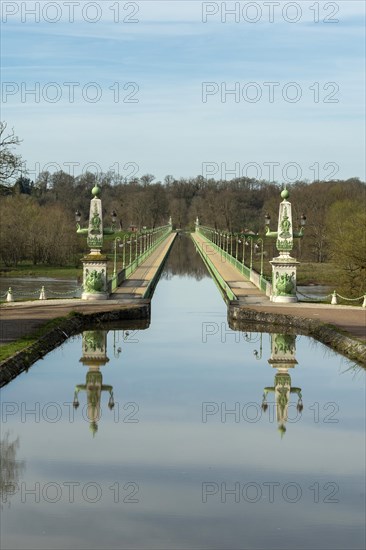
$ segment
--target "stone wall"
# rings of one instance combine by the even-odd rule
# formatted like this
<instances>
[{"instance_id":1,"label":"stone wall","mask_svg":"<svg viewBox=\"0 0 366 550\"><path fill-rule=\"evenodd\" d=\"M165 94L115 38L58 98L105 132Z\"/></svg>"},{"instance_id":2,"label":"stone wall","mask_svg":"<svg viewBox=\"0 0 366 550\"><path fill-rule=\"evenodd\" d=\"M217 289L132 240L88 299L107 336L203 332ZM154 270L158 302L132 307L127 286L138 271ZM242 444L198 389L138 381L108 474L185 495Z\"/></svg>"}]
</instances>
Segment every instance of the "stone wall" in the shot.
<instances>
[{"instance_id":1,"label":"stone wall","mask_svg":"<svg viewBox=\"0 0 366 550\"><path fill-rule=\"evenodd\" d=\"M100 327L105 323L113 323L110 329L115 328L118 321L125 320L126 325L125 329L133 329L135 324L139 329L149 327L150 313L150 301L145 300L141 305L107 312L98 312L90 314L75 313L70 316L61 319L57 326L53 326L40 337L35 343L20 351L0 363L0 387L4 386L21 373L28 370L31 365L62 344L69 338L86 330L90 330Z\"/></svg>"},{"instance_id":2,"label":"stone wall","mask_svg":"<svg viewBox=\"0 0 366 550\"><path fill-rule=\"evenodd\" d=\"M231 303L228 309L229 326L235 330L241 330L240 327L241 322L261 323L264 327L267 325L269 333L274 331L269 329L273 325L285 332L301 334L312 337L334 350L348 358L366 367L366 345L363 343L344 334L337 328L316 320L303 318L286 314L272 313L261 312L245 308L234 303Z\"/></svg>"}]
</instances>

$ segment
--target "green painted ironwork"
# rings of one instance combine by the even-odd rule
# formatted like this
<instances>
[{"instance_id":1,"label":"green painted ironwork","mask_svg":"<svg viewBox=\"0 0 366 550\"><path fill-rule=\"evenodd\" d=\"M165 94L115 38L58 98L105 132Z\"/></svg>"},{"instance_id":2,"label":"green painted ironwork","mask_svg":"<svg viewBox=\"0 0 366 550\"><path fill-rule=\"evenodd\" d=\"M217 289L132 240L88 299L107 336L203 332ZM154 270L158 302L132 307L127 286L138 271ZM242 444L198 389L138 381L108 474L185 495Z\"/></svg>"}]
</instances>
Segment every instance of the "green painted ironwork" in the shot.
<instances>
[{"instance_id":1,"label":"green painted ironwork","mask_svg":"<svg viewBox=\"0 0 366 550\"><path fill-rule=\"evenodd\" d=\"M213 246L215 251L217 252L237 269L241 273L266 294L271 284L263 277L263 239L256 235L243 234L233 235L228 233L217 231L215 229L203 226L199 226L199 232L202 238L203 238ZM230 244L228 243L232 242L232 237L238 238L241 237L243 244L243 250L246 243L250 244L251 251L250 256L250 267L246 266L243 261L239 261L237 258L237 252L235 248L235 256L229 253ZM253 243L261 243L261 273L259 273L253 269ZM258 276L258 282L255 281L255 276Z\"/></svg>"},{"instance_id":2,"label":"green painted ironwork","mask_svg":"<svg viewBox=\"0 0 366 550\"><path fill-rule=\"evenodd\" d=\"M111 293L138 268L167 237L172 231L172 225L161 226L150 231L145 231L130 235L129 240L124 239L123 248L123 269L117 273L117 269L116 271L108 283L108 288ZM126 255L126 244L129 244L129 260L127 265L125 265ZM116 247L115 245L115 260L116 258ZM139 245L139 241L145 243Z\"/></svg>"}]
</instances>

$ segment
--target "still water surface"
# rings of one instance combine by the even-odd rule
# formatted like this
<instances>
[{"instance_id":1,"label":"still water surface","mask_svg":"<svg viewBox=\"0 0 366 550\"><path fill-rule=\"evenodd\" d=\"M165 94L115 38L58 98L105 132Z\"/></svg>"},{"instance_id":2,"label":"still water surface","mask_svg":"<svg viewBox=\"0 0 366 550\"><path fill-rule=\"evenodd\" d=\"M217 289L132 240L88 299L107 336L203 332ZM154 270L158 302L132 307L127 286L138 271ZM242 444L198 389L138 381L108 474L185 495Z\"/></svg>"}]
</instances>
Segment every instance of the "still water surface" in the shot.
<instances>
[{"instance_id":1,"label":"still water surface","mask_svg":"<svg viewBox=\"0 0 366 550\"><path fill-rule=\"evenodd\" d=\"M315 549L360 549L365 547L365 448L364 419L365 401L364 372L313 340L300 336L231 331L227 324L225 305L188 237L177 238L153 298L151 326L145 330L89 330L55 350L2 390L2 499L1 548L8 549Z\"/></svg>"}]
</instances>

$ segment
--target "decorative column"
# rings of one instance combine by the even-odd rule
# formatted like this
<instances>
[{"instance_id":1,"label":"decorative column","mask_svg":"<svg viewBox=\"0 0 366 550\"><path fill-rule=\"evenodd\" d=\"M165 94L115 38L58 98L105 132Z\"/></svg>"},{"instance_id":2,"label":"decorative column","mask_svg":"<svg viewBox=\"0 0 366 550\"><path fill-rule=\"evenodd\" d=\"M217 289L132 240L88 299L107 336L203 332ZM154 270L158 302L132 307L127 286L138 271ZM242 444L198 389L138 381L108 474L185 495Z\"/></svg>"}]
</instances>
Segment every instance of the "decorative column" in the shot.
<instances>
[{"instance_id":1,"label":"decorative column","mask_svg":"<svg viewBox=\"0 0 366 550\"><path fill-rule=\"evenodd\" d=\"M279 257L273 258L270 262L272 266L272 290L271 301L287 303L298 301L296 290L297 289L296 276L297 267L300 263L294 258L290 254L293 248L293 242L294 238L301 238L303 235L303 227L297 232L293 232L292 212L291 203L287 200L289 196L288 190L284 189L281 193L282 201L279 208L278 227L277 232L271 232L267 224L266 233L266 237L276 237L276 247L279 252ZM301 219L302 227L305 223L306 217L303 215ZM270 218L266 214L266 219L269 223Z\"/></svg>"},{"instance_id":2,"label":"decorative column","mask_svg":"<svg viewBox=\"0 0 366 550\"><path fill-rule=\"evenodd\" d=\"M109 298L107 271L107 257L101 253L103 245L103 234L114 234L114 229L103 229L102 202L100 198L101 189L96 184L92 191L93 197L90 202L89 225L87 229L81 229L79 225L77 227L77 234L87 234L87 243L91 252L82 258L83 268L83 292L81 298L85 300L104 300Z\"/></svg>"},{"instance_id":3,"label":"decorative column","mask_svg":"<svg viewBox=\"0 0 366 550\"><path fill-rule=\"evenodd\" d=\"M195 231L198 232L199 230L199 226L200 224L198 216L196 217L195 226Z\"/></svg>"},{"instance_id":4,"label":"decorative column","mask_svg":"<svg viewBox=\"0 0 366 550\"><path fill-rule=\"evenodd\" d=\"M86 377L86 383L75 386L74 400L73 405L75 409L79 407L78 395L80 391L85 391L87 399L87 415L90 425L90 429L94 436L98 429L98 424L101 414L101 396L103 391L107 391L110 396L108 407L112 410L114 406L113 393L113 387L108 385L103 385L103 378L99 368L103 366L110 360L107 356L107 331L99 330L93 331L84 331L82 337L82 348L83 354L80 362L84 365L89 367Z\"/></svg>"},{"instance_id":5,"label":"decorative column","mask_svg":"<svg viewBox=\"0 0 366 550\"><path fill-rule=\"evenodd\" d=\"M288 417L288 410L291 394L297 394L298 398L297 409L300 413L303 408L302 401L301 388L291 387L291 378L288 372L288 368L294 368L297 363L295 356L296 350L296 335L282 334L271 334L271 357L267 362L277 370L274 381L274 386L264 388L262 408L265 412L268 408L267 399L267 394L273 391L275 399L277 425L282 438L286 430L286 424Z\"/></svg>"}]
</instances>

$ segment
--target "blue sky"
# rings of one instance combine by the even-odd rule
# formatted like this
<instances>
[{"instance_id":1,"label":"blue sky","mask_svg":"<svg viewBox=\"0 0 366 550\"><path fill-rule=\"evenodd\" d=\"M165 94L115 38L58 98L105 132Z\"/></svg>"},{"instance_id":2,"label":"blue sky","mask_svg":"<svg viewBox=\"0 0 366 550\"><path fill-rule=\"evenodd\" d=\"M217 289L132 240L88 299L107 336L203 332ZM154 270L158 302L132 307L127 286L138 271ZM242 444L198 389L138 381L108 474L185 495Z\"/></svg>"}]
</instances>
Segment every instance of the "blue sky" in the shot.
<instances>
[{"instance_id":1,"label":"blue sky","mask_svg":"<svg viewBox=\"0 0 366 550\"><path fill-rule=\"evenodd\" d=\"M267 2L239 2L238 23L230 15L224 23L222 5L232 9L236 2L163 1L119 2L119 21L115 22L117 1L89 2L81 0L74 5L74 22L69 21L69 8L66 2L2 2L2 116L23 140L20 150L32 177L51 162L68 172L70 163L75 163L74 174L81 173L87 163L94 163L105 171L112 167L123 175L130 174L126 164L133 163L137 176L152 172L158 180L169 174L179 177L208 175L207 164L215 177L225 177L225 172L269 178L269 164L273 163L273 179L280 182L302 177L312 180L316 175L325 179L332 174L334 178L365 177L364 148L364 76L365 7L362 1L314 2L280 2L274 6L274 22L270 23ZM314 22L315 14L313 5L319 6L319 22ZM269 83L273 83L274 96L270 102ZM202 13L216 11L203 22ZM37 88L38 98L25 92ZM212 92L202 100L202 93L206 88ZM237 95L225 94L225 90L236 89ZM337 23L324 22L325 18L339 19ZM70 81L74 83L73 101L71 91ZM124 18L138 21L129 24ZM300 21L290 23L297 15Z\"/></svg>"}]
</instances>

